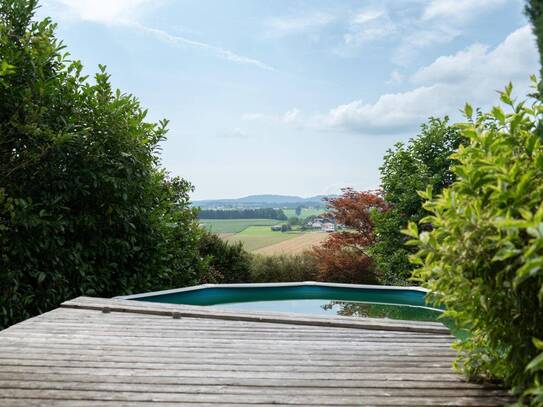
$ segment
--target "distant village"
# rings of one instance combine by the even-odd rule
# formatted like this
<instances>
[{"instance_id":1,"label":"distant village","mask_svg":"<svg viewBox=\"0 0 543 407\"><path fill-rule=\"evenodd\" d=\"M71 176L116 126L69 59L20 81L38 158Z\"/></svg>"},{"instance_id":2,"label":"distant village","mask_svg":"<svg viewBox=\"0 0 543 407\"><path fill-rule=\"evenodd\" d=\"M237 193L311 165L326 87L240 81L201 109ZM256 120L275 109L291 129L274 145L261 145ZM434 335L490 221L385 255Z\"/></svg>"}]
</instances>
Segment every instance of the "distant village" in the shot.
<instances>
[{"instance_id":1,"label":"distant village","mask_svg":"<svg viewBox=\"0 0 543 407\"><path fill-rule=\"evenodd\" d=\"M302 229L315 231L330 232L334 232L337 230L343 229L343 225L337 224L333 218L322 216L312 216L305 219ZM285 224L279 224L271 226L271 231L280 231L284 232L290 230L289 225Z\"/></svg>"}]
</instances>

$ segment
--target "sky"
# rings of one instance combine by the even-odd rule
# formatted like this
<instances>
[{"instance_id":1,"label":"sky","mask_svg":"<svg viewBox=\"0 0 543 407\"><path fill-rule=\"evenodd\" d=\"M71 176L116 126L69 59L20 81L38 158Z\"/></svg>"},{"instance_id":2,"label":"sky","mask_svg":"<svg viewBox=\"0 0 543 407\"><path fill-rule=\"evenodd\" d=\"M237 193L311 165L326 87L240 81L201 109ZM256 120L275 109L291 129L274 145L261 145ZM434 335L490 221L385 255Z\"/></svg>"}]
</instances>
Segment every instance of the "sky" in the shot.
<instances>
[{"instance_id":1,"label":"sky","mask_svg":"<svg viewBox=\"0 0 543 407\"><path fill-rule=\"evenodd\" d=\"M521 99L529 90L529 76L538 72L538 57L533 34L523 13L523 0L326 0L42 0L37 17L51 16L58 24L57 35L64 41L73 59L80 59L89 75L97 71L98 64L106 65L114 86L139 98L143 106L149 109L149 120L170 119L168 138L162 145L162 165L173 175L188 179L195 187L193 199L233 198L254 194L282 194L306 196L337 193L343 186L363 190L379 187L379 168L386 150L415 136L427 118L448 116L454 121L462 120L460 110L466 102L484 109L498 102L497 92L510 81Z\"/></svg>"}]
</instances>

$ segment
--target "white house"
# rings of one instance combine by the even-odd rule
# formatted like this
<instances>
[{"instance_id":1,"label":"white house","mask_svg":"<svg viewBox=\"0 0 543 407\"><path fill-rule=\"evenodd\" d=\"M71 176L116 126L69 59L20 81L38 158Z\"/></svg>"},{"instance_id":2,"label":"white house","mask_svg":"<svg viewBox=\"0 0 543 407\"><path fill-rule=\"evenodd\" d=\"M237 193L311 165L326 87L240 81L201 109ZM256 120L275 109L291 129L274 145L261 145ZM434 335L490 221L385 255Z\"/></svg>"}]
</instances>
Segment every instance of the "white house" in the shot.
<instances>
[{"instance_id":1,"label":"white house","mask_svg":"<svg viewBox=\"0 0 543 407\"><path fill-rule=\"evenodd\" d=\"M327 223L322 224L322 226L321 230L324 232L334 232L335 230L335 225L332 223L327 222Z\"/></svg>"}]
</instances>

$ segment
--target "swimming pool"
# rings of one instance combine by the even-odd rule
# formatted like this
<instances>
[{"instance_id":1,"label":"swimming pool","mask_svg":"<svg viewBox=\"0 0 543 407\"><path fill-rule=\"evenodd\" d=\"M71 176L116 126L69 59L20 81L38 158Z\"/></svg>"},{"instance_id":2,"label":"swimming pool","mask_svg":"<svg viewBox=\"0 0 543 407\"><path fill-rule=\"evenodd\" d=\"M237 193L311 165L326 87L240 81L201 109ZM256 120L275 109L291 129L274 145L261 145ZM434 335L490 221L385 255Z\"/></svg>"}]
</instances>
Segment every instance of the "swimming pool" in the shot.
<instances>
[{"instance_id":1,"label":"swimming pool","mask_svg":"<svg viewBox=\"0 0 543 407\"><path fill-rule=\"evenodd\" d=\"M219 285L209 284L192 287L118 297L124 299L162 303L194 305L232 310L249 311L284 312L325 316L347 316L357 318L383 318L418 321L437 321L443 310L427 306L425 302L426 290L419 287L400 287L307 282L299 283L249 284L231 284Z\"/></svg>"}]
</instances>

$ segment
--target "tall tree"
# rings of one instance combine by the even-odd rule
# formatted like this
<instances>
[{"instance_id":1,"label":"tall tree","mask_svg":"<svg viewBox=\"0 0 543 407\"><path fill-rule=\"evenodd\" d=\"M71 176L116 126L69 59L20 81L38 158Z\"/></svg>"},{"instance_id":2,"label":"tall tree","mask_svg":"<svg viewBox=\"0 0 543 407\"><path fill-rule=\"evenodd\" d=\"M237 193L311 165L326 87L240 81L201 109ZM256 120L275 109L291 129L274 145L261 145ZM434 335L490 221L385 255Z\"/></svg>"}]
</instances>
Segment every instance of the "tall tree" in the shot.
<instances>
[{"instance_id":1,"label":"tall tree","mask_svg":"<svg viewBox=\"0 0 543 407\"><path fill-rule=\"evenodd\" d=\"M418 136L409 140L406 144L400 143L386 153L382 167L380 167L383 196L389 207L388 211L374 212L373 220L377 237L374 245L369 251L380 269L384 284L405 284L414 266L409 261L409 255L413 253L413 249L405 246L406 238L401 232L407 225L409 221L419 222L428 213L422 206L423 200L417 191L425 191L429 185L434 192L438 193L454 181L455 176L451 169L453 162L450 156L464 140L459 131L448 124L448 118L441 119L430 118L428 123L422 125Z\"/></svg>"}]
</instances>

